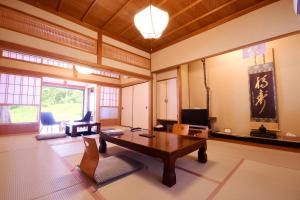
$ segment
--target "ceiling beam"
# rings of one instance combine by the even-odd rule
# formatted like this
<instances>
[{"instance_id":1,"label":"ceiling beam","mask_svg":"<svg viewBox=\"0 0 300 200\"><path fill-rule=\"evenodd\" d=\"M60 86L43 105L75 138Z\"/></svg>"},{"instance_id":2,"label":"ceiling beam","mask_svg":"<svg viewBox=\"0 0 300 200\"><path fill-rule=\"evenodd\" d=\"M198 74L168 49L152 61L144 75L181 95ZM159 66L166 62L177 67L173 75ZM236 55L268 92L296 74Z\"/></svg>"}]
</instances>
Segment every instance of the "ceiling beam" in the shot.
<instances>
[{"instance_id":1,"label":"ceiling beam","mask_svg":"<svg viewBox=\"0 0 300 200\"><path fill-rule=\"evenodd\" d=\"M225 23L229 21L239 17L246 14L258 9L275 2L280 1L278 0L264 0L260 2L244 9L238 12L232 14L215 22L197 30L190 33L184 36L170 42L161 44L162 45L156 45L156 47L154 48L152 53L160 50L174 44L191 37L216 27ZM236 50L240 48L240 47L236 49L234 50Z\"/></svg>"},{"instance_id":2,"label":"ceiling beam","mask_svg":"<svg viewBox=\"0 0 300 200\"><path fill-rule=\"evenodd\" d=\"M134 25L131 21L130 25L129 25L122 31L118 34L118 36L121 35L126 32L134 26ZM159 7L166 3L168 0L163 0L155 6Z\"/></svg>"},{"instance_id":3,"label":"ceiling beam","mask_svg":"<svg viewBox=\"0 0 300 200\"><path fill-rule=\"evenodd\" d=\"M206 13L205 13L194 19L177 28L165 33L166 34L163 34L161 38L164 38L190 25L193 23L194 23L214 13L234 3L239 0L232 0L228 1L220 6L217 7L213 9Z\"/></svg>"},{"instance_id":4,"label":"ceiling beam","mask_svg":"<svg viewBox=\"0 0 300 200\"><path fill-rule=\"evenodd\" d=\"M91 8L93 8L97 1L98 0L93 0L91 4L90 4L88 8L83 15L80 20L81 21L83 22L88 13L90 12Z\"/></svg>"},{"instance_id":5,"label":"ceiling beam","mask_svg":"<svg viewBox=\"0 0 300 200\"><path fill-rule=\"evenodd\" d=\"M59 0L58 4L57 4L56 9L57 13L61 8L63 3L63 0Z\"/></svg>"},{"instance_id":6,"label":"ceiling beam","mask_svg":"<svg viewBox=\"0 0 300 200\"><path fill-rule=\"evenodd\" d=\"M133 1L131 0L127 0L113 15L107 20L101 28L101 29L105 29L105 27L107 27L110 23L111 22L112 22L114 18L115 20L115 17L122 11L120 10L124 10L122 9L127 6L130 1Z\"/></svg>"},{"instance_id":7,"label":"ceiling beam","mask_svg":"<svg viewBox=\"0 0 300 200\"><path fill-rule=\"evenodd\" d=\"M191 8L203 1L204 0L198 0L190 4L181 10L177 12L170 16L170 21L179 15Z\"/></svg>"}]
</instances>

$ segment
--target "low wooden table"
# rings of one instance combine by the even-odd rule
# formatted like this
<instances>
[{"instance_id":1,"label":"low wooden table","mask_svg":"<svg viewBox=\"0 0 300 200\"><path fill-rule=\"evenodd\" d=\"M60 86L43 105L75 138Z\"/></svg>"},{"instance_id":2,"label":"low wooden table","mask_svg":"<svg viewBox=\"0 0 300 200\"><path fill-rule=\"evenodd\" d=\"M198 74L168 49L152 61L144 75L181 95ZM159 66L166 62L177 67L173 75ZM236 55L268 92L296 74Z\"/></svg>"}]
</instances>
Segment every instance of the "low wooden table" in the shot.
<instances>
[{"instance_id":1,"label":"low wooden table","mask_svg":"<svg viewBox=\"0 0 300 200\"><path fill-rule=\"evenodd\" d=\"M88 128L88 132L91 132L92 127L95 126L96 126L96 134L99 134L100 132L100 125L101 127L100 123L96 122L74 122L70 123L67 123L66 126L66 134L72 136L72 137L76 137L78 135L77 132L77 128L87 127ZM71 133L70 134L70 129L72 129Z\"/></svg>"},{"instance_id":2,"label":"low wooden table","mask_svg":"<svg viewBox=\"0 0 300 200\"><path fill-rule=\"evenodd\" d=\"M158 157L162 159L164 164L162 183L170 187L176 184L175 163L176 159L180 157L184 156L194 151L198 150L198 161L202 163L206 163L207 159L206 151L207 147L206 139L191 136L187 136L177 135L172 133L162 132L155 132L151 133L156 137L150 138L145 137L138 135L143 133L147 135L148 131L140 131L134 132L126 131L123 135L119 136L111 136L101 133L99 139L100 143L99 152L102 153L106 153L107 149L106 141L119 145L123 147L155 157Z\"/></svg>"}]
</instances>

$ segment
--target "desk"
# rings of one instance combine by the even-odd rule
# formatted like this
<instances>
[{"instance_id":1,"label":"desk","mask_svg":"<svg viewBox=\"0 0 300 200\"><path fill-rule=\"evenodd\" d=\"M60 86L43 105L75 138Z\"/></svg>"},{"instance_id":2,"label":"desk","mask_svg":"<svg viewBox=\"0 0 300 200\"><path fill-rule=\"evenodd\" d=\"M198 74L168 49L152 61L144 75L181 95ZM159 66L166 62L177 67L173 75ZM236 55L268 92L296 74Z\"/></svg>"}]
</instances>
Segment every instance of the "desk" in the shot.
<instances>
[{"instance_id":1,"label":"desk","mask_svg":"<svg viewBox=\"0 0 300 200\"><path fill-rule=\"evenodd\" d=\"M151 138L141 136L138 134L147 134L150 132L146 130L133 132L129 131L125 131L123 135L117 136L111 136L101 133L99 139L100 145L99 149L100 153L106 153L107 149L106 141L113 143L132 150L154 157L158 157L162 159L164 164L164 168L162 178L162 183L170 187L176 184L175 163L177 158L184 156L194 151L198 150L198 161L202 163L207 163L207 156L206 152L207 146L206 139L190 136L177 135L172 133L162 132L151 132L155 136Z\"/></svg>"},{"instance_id":2,"label":"desk","mask_svg":"<svg viewBox=\"0 0 300 200\"><path fill-rule=\"evenodd\" d=\"M66 126L66 134L71 136L74 137L78 136L77 128L81 128L86 127L88 129L88 133L90 133L93 126L96 126L96 134L99 134L100 132L100 130L101 124L97 122L73 122L71 123L67 123ZM70 134L70 129L72 130Z\"/></svg>"}]
</instances>

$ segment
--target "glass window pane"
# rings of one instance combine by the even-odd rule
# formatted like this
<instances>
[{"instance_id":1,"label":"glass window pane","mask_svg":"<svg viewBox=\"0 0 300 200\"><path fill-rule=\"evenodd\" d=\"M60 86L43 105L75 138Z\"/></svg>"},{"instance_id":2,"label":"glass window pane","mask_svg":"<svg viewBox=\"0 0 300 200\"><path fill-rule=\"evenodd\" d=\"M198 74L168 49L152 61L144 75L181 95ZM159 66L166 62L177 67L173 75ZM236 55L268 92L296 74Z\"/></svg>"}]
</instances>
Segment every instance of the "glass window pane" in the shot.
<instances>
[{"instance_id":1,"label":"glass window pane","mask_svg":"<svg viewBox=\"0 0 300 200\"><path fill-rule=\"evenodd\" d=\"M0 103L3 103L1 104L5 103L5 94L0 94Z\"/></svg>"},{"instance_id":2,"label":"glass window pane","mask_svg":"<svg viewBox=\"0 0 300 200\"><path fill-rule=\"evenodd\" d=\"M34 85L34 78L33 77L29 77L29 85L32 86Z\"/></svg>"},{"instance_id":3,"label":"glass window pane","mask_svg":"<svg viewBox=\"0 0 300 200\"><path fill-rule=\"evenodd\" d=\"M0 84L0 93L6 93L6 84Z\"/></svg>"},{"instance_id":4,"label":"glass window pane","mask_svg":"<svg viewBox=\"0 0 300 200\"><path fill-rule=\"evenodd\" d=\"M28 85L28 78L30 77L24 77L22 78L23 80L22 79L23 83L21 84L26 85Z\"/></svg>"},{"instance_id":5,"label":"glass window pane","mask_svg":"<svg viewBox=\"0 0 300 200\"><path fill-rule=\"evenodd\" d=\"M21 76L15 76L15 84L16 84L20 85L21 83Z\"/></svg>"},{"instance_id":6,"label":"glass window pane","mask_svg":"<svg viewBox=\"0 0 300 200\"><path fill-rule=\"evenodd\" d=\"M14 92L14 85L8 85L8 91L6 91L10 94L13 94Z\"/></svg>"},{"instance_id":7,"label":"glass window pane","mask_svg":"<svg viewBox=\"0 0 300 200\"><path fill-rule=\"evenodd\" d=\"M34 102L35 100L35 105L39 105L40 103L40 96L35 96Z\"/></svg>"},{"instance_id":8,"label":"glass window pane","mask_svg":"<svg viewBox=\"0 0 300 200\"><path fill-rule=\"evenodd\" d=\"M13 99L14 98L14 100L13 100L14 104L20 104L20 96L18 95L14 95Z\"/></svg>"},{"instance_id":9,"label":"glass window pane","mask_svg":"<svg viewBox=\"0 0 300 200\"><path fill-rule=\"evenodd\" d=\"M7 83L7 75L5 74L1 74L1 78L0 83Z\"/></svg>"},{"instance_id":10,"label":"glass window pane","mask_svg":"<svg viewBox=\"0 0 300 200\"><path fill-rule=\"evenodd\" d=\"M34 103L33 100L33 96L29 95L28 96L28 104L33 104Z\"/></svg>"},{"instance_id":11,"label":"glass window pane","mask_svg":"<svg viewBox=\"0 0 300 200\"><path fill-rule=\"evenodd\" d=\"M13 95L9 94L7 95L8 99L7 97L7 103L9 104L13 104Z\"/></svg>"},{"instance_id":12,"label":"glass window pane","mask_svg":"<svg viewBox=\"0 0 300 200\"><path fill-rule=\"evenodd\" d=\"M1 111L2 109L3 113L4 114L0 115L0 123L21 123L36 122L38 121L37 117L38 107L36 106L22 106L16 105L18 106L1 106Z\"/></svg>"},{"instance_id":13,"label":"glass window pane","mask_svg":"<svg viewBox=\"0 0 300 200\"><path fill-rule=\"evenodd\" d=\"M22 95L21 98L21 104L27 104L27 95Z\"/></svg>"},{"instance_id":14,"label":"glass window pane","mask_svg":"<svg viewBox=\"0 0 300 200\"><path fill-rule=\"evenodd\" d=\"M36 78L35 80L36 82L35 81L36 86L41 86L41 78Z\"/></svg>"},{"instance_id":15,"label":"glass window pane","mask_svg":"<svg viewBox=\"0 0 300 200\"><path fill-rule=\"evenodd\" d=\"M28 95L33 95L34 93L34 87L30 86L28 88Z\"/></svg>"},{"instance_id":16,"label":"glass window pane","mask_svg":"<svg viewBox=\"0 0 300 200\"><path fill-rule=\"evenodd\" d=\"M24 85L22 87L22 94L28 94L28 87L30 86Z\"/></svg>"},{"instance_id":17,"label":"glass window pane","mask_svg":"<svg viewBox=\"0 0 300 200\"><path fill-rule=\"evenodd\" d=\"M15 85L14 88L14 94L20 94L21 92L21 86L19 85Z\"/></svg>"},{"instance_id":18,"label":"glass window pane","mask_svg":"<svg viewBox=\"0 0 300 200\"><path fill-rule=\"evenodd\" d=\"M35 87L35 95L40 96L41 87Z\"/></svg>"},{"instance_id":19,"label":"glass window pane","mask_svg":"<svg viewBox=\"0 0 300 200\"><path fill-rule=\"evenodd\" d=\"M103 119L117 119L118 117L118 108L114 107L102 107L100 110L100 118Z\"/></svg>"},{"instance_id":20,"label":"glass window pane","mask_svg":"<svg viewBox=\"0 0 300 200\"><path fill-rule=\"evenodd\" d=\"M15 76L13 75L9 75L9 84L14 84L15 78Z\"/></svg>"},{"instance_id":21,"label":"glass window pane","mask_svg":"<svg viewBox=\"0 0 300 200\"><path fill-rule=\"evenodd\" d=\"M41 108L42 112L52 112L55 118L55 120L59 121L74 120L81 119L83 116L83 106L84 90L73 89L56 87L49 87L45 86L43 87L42 88L42 98L41 102L42 106Z\"/></svg>"}]
</instances>

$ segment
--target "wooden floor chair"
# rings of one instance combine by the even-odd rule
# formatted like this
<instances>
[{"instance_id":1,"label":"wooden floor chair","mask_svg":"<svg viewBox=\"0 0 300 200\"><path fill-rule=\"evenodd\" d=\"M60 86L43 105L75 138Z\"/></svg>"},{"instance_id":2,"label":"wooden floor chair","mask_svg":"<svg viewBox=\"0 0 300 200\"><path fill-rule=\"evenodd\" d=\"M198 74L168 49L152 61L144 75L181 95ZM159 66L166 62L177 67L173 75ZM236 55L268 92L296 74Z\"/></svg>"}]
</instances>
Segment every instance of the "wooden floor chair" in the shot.
<instances>
[{"instance_id":1,"label":"wooden floor chair","mask_svg":"<svg viewBox=\"0 0 300 200\"><path fill-rule=\"evenodd\" d=\"M94 138L83 137L84 144L85 146L85 150L79 167L81 171L94 181L99 185L105 184L117 179L125 176L130 174L143 168L144 166L143 164L126 156L122 155L110 156L106 158L100 158L98 149L96 141Z\"/></svg>"},{"instance_id":2,"label":"wooden floor chair","mask_svg":"<svg viewBox=\"0 0 300 200\"><path fill-rule=\"evenodd\" d=\"M188 135L189 133L189 125L187 124L173 124L172 129L172 133L174 133L180 135Z\"/></svg>"}]
</instances>

